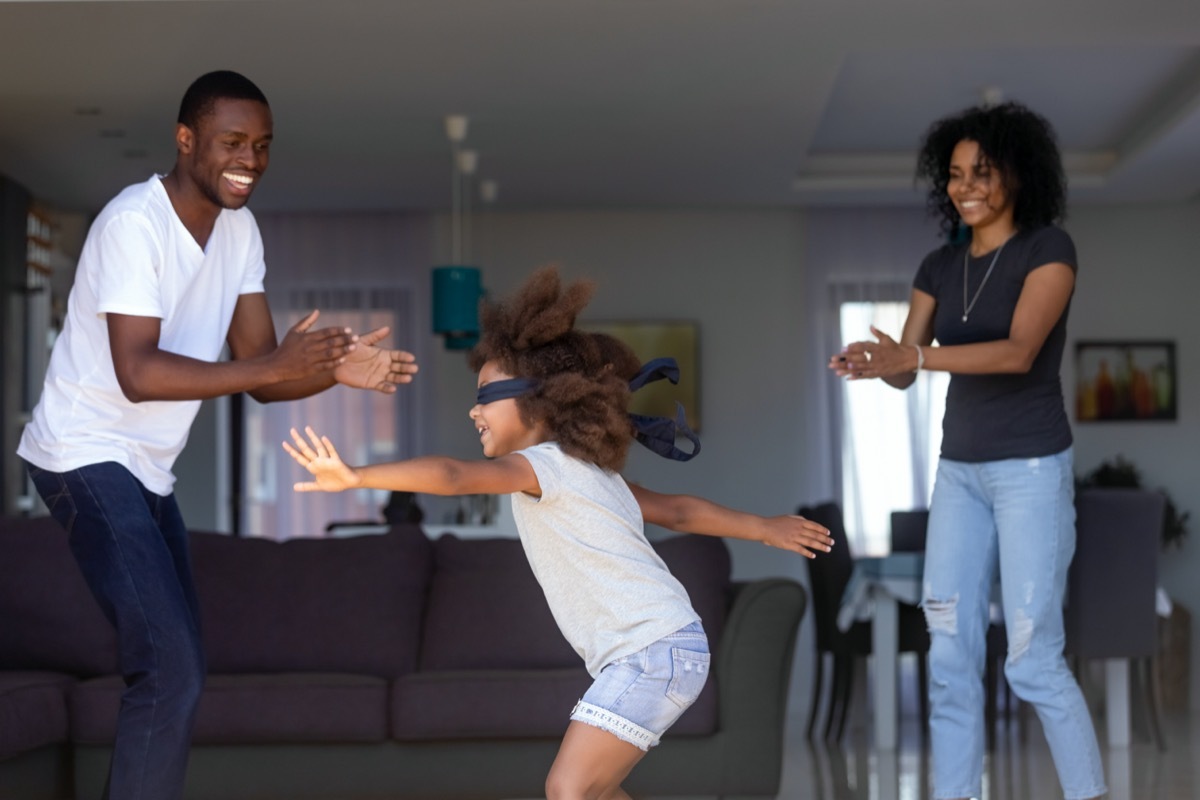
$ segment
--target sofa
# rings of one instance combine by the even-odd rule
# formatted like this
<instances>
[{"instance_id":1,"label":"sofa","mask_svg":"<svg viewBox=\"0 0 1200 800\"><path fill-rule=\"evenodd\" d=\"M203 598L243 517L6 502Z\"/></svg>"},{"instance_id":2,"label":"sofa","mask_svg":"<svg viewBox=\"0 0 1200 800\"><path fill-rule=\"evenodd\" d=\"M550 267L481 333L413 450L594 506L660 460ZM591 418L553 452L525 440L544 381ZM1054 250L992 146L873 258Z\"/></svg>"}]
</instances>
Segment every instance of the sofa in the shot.
<instances>
[{"instance_id":1,"label":"sofa","mask_svg":"<svg viewBox=\"0 0 1200 800\"><path fill-rule=\"evenodd\" d=\"M194 800L401 798L538 798L573 705L591 682L579 659L559 633L516 539L431 538L417 525L398 525L379 535L274 541L193 531L191 541L209 675L197 715L185 797ZM114 633L92 599L69 553L65 534L49 517L0 521L0 799L96 798L104 783L121 689ZM729 553L722 539L675 535L654 546L687 590L711 637L713 674L703 694L626 781L626 789L640 796L772 797L779 788L786 697L795 636L807 602L804 589L789 579L731 582Z\"/></svg>"}]
</instances>

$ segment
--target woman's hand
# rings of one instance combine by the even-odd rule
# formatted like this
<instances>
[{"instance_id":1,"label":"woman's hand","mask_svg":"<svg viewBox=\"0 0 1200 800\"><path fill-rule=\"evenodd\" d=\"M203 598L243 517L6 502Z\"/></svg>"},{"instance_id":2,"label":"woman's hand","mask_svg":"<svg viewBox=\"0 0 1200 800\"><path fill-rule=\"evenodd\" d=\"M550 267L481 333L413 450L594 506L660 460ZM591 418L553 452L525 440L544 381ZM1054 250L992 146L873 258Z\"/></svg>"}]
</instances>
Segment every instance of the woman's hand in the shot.
<instances>
[{"instance_id":1,"label":"woman's hand","mask_svg":"<svg viewBox=\"0 0 1200 800\"><path fill-rule=\"evenodd\" d=\"M832 357L828 366L840 377L845 377L851 380L870 378L884 378L899 374L913 372L918 365L918 355L914 345L901 345L885 333L871 325L871 333L878 338L876 342L866 341L853 342L845 347L842 352Z\"/></svg>"},{"instance_id":2,"label":"woman's hand","mask_svg":"<svg viewBox=\"0 0 1200 800\"><path fill-rule=\"evenodd\" d=\"M284 441L282 445L285 451L298 463L306 469L315 477L315 481L294 483L294 490L298 492L320 491L335 492L357 487L362 483L361 477L352 469L343 463L331 441L327 437L319 436L310 426L306 426L305 431L311 441L306 441L294 427L289 431L296 446Z\"/></svg>"}]
</instances>

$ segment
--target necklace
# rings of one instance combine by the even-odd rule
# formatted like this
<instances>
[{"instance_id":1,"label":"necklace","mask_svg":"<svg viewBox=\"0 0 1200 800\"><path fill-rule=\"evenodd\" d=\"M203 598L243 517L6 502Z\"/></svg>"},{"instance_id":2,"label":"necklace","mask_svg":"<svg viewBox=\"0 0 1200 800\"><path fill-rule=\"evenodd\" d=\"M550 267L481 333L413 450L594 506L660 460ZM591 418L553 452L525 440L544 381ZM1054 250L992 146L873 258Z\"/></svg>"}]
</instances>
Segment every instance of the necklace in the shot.
<instances>
[{"instance_id":1,"label":"necklace","mask_svg":"<svg viewBox=\"0 0 1200 800\"><path fill-rule=\"evenodd\" d=\"M964 276L963 299L964 311L962 317L962 322L967 323L970 314L993 270L1002 251L1008 240L1007 238L997 249L985 274L978 288L968 304L967 298L968 286L968 267L970 256L970 244L968 243L964 255Z\"/></svg>"}]
</instances>

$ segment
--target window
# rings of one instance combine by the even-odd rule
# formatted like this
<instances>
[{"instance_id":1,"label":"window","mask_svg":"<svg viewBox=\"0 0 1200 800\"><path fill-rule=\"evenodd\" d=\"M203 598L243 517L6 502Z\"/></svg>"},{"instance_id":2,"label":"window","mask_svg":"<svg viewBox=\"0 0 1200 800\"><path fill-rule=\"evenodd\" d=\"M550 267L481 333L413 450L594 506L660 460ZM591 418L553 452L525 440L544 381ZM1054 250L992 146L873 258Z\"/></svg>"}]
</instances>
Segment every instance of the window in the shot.
<instances>
[{"instance_id":1,"label":"window","mask_svg":"<svg viewBox=\"0 0 1200 800\"><path fill-rule=\"evenodd\" d=\"M239 531L242 535L275 538L324 535L327 524L337 521L378 521L389 494L383 490L360 490L337 493L294 493L292 484L310 477L280 446L293 426L301 431L306 424L330 438L347 464L362 464L401 459L414 454L415 400L411 392L402 391L389 395L337 386L304 400L263 405L246 396L242 404L242 432L234 431L234 441L242 447L240 486L242 501L239 517ZM386 342L413 341L410 291L399 289L346 288L292 289L288 295L288 310L277 313L277 321L286 331L314 308L321 308L318 326L348 326L360 333L386 325L393 330Z\"/></svg>"},{"instance_id":2,"label":"window","mask_svg":"<svg viewBox=\"0 0 1200 800\"><path fill-rule=\"evenodd\" d=\"M941 423L949 377L947 373L922 372L908 391L899 391L880 380L843 381L841 448L841 486L847 529L857 532L856 550L868 555L887 553L889 546L891 511L928 507L941 439ZM842 343L868 339L871 325L898 338L908 312L908 302L842 302L838 308Z\"/></svg>"}]
</instances>

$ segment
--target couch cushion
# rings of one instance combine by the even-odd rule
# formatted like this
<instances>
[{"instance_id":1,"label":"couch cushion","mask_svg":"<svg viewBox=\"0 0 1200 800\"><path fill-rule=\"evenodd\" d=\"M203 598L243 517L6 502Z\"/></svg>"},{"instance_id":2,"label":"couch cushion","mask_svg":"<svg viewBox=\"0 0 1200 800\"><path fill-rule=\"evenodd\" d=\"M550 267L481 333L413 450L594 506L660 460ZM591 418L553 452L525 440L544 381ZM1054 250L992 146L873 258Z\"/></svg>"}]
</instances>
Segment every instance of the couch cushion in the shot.
<instances>
[{"instance_id":1,"label":"couch cushion","mask_svg":"<svg viewBox=\"0 0 1200 800\"><path fill-rule=\"evenodd\" d=\"M59 673L35 671L2 671L0 675L0 761L20 753L50 744L68 741L67 693L76 682L75 677Z\"/></svg>"},{"instance_id":2,"label":"couch cushion","mask_svg":"<svg viewBox=\"0 0 1200 800\"><path fill-rule=\"evenodd\" d=\"M560 738L566 730L571 709L591 684L591 678L581 666L563 669L507 670L483 670L420 672L402 677L394 683L391 707L392 734L394 738L407 741L428 739L542 737Z\"/></svg>"},{"instance_id":3,"label":"couch cushion","mask_svg":"<svg viewBox=\"0 0 1200 800\"><path fill-rule=\"evenodd\" d=\"M204 744L380 742L388 739L388 682L381 677L313 672L266 675L209 675L197 712L193 743ZM70 698L71 738L77 744L110 744L115 736L117 712L124 684L117 676L83 681L72 690Z\"/></svg>"},{"instance_id":4,"label":"couch cushion","mask_svg":"<svg viewBox=\"0 0 1200 800\"><path fill-rule=\"evenodd\" d=\"M117 671L116 634L92 596L68 547L66 532L50 517L32 518L4 518L0 523L0 635L0 668L55 671L84 676L108 674Z\"/></svg>"},{"instance_id":5,"label":"couch cushion","mask_svg":"<svg viewBox=\"0 0 1200 800\"><path fill-rule=\"evenodd\" d=\"M518 539L461 539L445 534L435 542L435 563L420 657L420 670L568 668L580 665L579 657L561 635ZM714 536L675 536L653 544L674 576L683 584L715 647L723 628L729 599L730 557L724 541Z\"/></svg>"},{"instance_id":6,"label":"couch cushion","mask_svg":"<svg viewBox=\"0 0 1200 800\"><path fill-rule=\"evenodd\" d=\"M201 620L210 674L321 671L391 677L415 669L420 628L431 567L431 544L418 526L404 524L385 534L321 539L297 539L281 542L204 533L192 534L192 556L201 608Z\"/></svg>"},{"instance_id":7,"label":"couch cushion","mask_svg":"<svg viewBox=\"0 0 1200 800\"><path fill-rule=\"evenodd\" d=\"M392 736L404 741L473 738L560 738L565 731L573 708L593 682L583 667L548 670L473 670L413 673L394 682L391 705ZM710 680L697 700L670 729L668 735L707 735L716 731L717 716L715 680Z\"/></svg>"},{"instance_id":8,"label":"couch cushion","mask_svg":"<svg viewBox=\"0 0 1200 800\"><path fill-rule=\"evenodd\" d=\"M420 670L569 668L580 666L581 661L560 632L517 538L475 539L463 540L447 533L434 542L435 562L421 647Z\"/></svg>"},{"instance_id":9,"label":"couch cushion","mask_svg":"<svg viewBox=\"0 0 1200 800\"><path fill-rule=\"evenodd\" d=\"M703 535L678 535L656 541L652 544L671 572L686 589L693 607L700 616L710 642L710 649L714 649L723 631L731 596L731 560L727 544L722 538Z\"/></svg>"}]
</instances>

